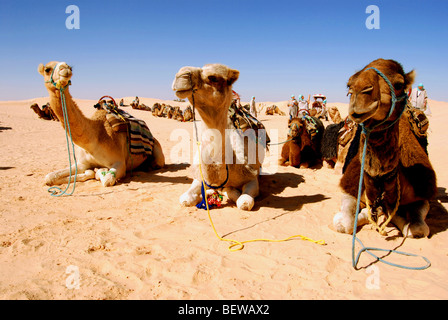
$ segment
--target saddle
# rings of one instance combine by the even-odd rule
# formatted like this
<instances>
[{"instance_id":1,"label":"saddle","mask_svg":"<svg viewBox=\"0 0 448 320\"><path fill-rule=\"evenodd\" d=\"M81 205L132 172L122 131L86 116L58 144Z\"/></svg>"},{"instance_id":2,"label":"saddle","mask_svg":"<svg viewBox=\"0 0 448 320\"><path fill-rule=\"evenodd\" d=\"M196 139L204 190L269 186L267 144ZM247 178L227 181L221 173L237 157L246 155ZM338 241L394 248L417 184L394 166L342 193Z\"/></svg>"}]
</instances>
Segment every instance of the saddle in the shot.
<instances>
[{"instance_id":1,"label":"saddle","mask_svg":"<svg viewBox=\"0 0 448 320\"><path fill-rule=\"evenodd\" d=\"M266 131L265 127L259 120L254 117L244 108L238 107L236 103L233 101L229 108L228 112L228 116L232 123L235 129L239 129L244 132L248 129L253 129L258 137L258 130L265 130L266 134L266 141L261 141L264 145L268 145L270 143L270 139Z\"/></svg>"},{"instance_id":2,"label":"saddle","mask_svg":"<svg viewBox=\"0 0 448 320\"><path fill-rule=\"evenodd\" d=\"M429 127L429 121L427 117L423 111L419 109L413 107L408 103L406 107L405 114L406 115L411 126L411 128L414 134L419 138L423 138L427 136L427 131Z\"/></svg>"},{"instance_id":3,"label":"saddle","mask_svg":"<svg viewBox=\"0 0 448 320\"><path fill-rule=\"evenodd\" d=\"M130 114L118 108L117 104L113 98L109 96L104 96L99 99L98 103L93 106L97 109L103 109L107 111L106 115L106 119L115 132L127 132L129 152L132 154L141 154L152 155L152 151L154 143L154 139L149 129L144 121L134 117ZM109 101L104 99L109 98Z\"/></svg>"}]
</instances>

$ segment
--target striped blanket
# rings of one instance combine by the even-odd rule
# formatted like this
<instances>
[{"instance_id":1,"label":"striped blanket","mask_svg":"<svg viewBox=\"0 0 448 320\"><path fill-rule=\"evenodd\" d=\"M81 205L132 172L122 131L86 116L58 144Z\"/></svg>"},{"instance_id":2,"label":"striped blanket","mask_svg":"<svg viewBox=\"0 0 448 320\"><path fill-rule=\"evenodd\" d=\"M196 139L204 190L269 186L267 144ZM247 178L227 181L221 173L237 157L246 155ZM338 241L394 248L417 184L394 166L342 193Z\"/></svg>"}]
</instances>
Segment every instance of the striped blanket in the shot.
<instances>
[{"instance_id":1,"label":"striped blanket","mask_svg":"<svg viewBox=\"0 0 448 320\"><path fill-rule=\"evenodd\" d=\"M107 120L115 131L120 132L128 132L129 150L131 154L145 154L149 156L152 155L153 146L154 144L154 138L146 124L143 120L138 119L134 117L130 114L122 110L117 108L107 109L108 112L106 116Z\"/></svg>"}]
</instances>

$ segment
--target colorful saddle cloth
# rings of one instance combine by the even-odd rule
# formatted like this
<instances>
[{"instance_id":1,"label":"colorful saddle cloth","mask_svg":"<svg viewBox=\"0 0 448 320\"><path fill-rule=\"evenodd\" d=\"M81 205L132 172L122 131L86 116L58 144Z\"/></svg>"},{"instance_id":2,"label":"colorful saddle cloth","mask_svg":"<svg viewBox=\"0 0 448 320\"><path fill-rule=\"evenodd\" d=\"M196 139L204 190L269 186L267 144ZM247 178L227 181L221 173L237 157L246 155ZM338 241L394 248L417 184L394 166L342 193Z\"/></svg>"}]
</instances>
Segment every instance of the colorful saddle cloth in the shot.
<instances>
[{"instance_id":1,"label":"colorful saddle cloth","mask_svg":"<svg viewBox=\"0 0 448 320\"><path fill-rule=\"evenodd\" d=\"M118 108L114 100L110 100L106 101L101 99L95 106L96 108L101 107L107 111L106 118L115 132L128 132L128 138L129 150L131 154L145 154L151 156L154 144L154 138L152 134L144 121L134 117L130 114Z\"/></svg>"},{"instance_id":2,"label":"colorful saddle cloth","mask_svg":"<svg viewBox=\"0 0 448 320\"><path fill-rule=\"evenodd\" d=\"M237 105L234 101L230 106L228 111L228 115L235 129L239 129L244 132L248 129L253 129L258 137L262 138L264 135L258 135L258 130L265 130L266 134L266 141L259 141L265 146L269 145L270 139L266 131L265 127L259 120L254 117L247 111L243 108L237 106Z\"/></svg>"}]
</instances>

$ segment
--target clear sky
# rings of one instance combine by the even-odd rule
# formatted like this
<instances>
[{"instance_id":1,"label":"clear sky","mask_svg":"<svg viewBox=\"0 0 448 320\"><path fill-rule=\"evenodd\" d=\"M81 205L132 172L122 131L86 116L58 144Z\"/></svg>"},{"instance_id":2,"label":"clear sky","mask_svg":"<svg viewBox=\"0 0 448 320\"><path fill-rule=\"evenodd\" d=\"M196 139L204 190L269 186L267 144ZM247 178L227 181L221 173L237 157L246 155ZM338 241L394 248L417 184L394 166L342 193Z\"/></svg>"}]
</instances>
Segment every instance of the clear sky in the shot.
<instances>
[{"instance_id":1,"label":"clear sky","mask_svg":"<svg viewBox=\"0 0 448 320\"><path fill-rule=\"evenodd\" d=\"M145 1L125 0L98 1L64 0L41 1L0 0L0 100L21 100L48 95L37 71L38 64L56 60L66 62L74 67L71 92L76 99L99 99L102 95L147 97L165 99L175 99L171 84L175 74L180 67L188 65L200 67L208 63L222 63L240 71L240 78L233 87L246 102L254 95L258 101L279 101L289 99L290 95L322 93L327 94L329 102L347 102L346 85L349 76L376 58L396 59L408 71L415 69L418 74L416 81L424 83L430 99L448 101L448 0L339 0L286 1L282 0L150 0ZM78 6L80 13L80 29L66 29L66 7L72 4ZM365 20L371 15L365 11L369 5L378 5L380 29L368 30Z\"/></svg>"}]
</instances>

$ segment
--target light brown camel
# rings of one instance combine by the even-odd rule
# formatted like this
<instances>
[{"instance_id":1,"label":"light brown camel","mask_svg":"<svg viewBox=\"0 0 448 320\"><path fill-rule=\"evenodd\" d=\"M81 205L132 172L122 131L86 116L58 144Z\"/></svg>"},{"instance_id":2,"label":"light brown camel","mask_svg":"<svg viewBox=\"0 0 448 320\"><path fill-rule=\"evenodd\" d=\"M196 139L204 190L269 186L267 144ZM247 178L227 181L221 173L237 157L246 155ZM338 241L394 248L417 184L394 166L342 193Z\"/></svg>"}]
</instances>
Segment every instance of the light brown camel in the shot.
<instances>
[{"instance_id":1,"label":"light brown camel","mask_svg":"<svg viewBox=\"0 0 448 320\"><path fill-rule=\"evenodd\" d=\"M220 64L209 64L201 68L193 67L182 67L176 75L172 87L180 99L188 98L201 117L204 135L200 136L202 152L201 156L203 176L206 183L220 189L230 199L235 202L238 208L244 210L251 210L254 205L254 200L259 194L258 176L261 167L260 150L264 153L264 148L259 150L255 157L250 157L245 149L237 145L241 140L236 141L232 138L226 142L226 129L234 129L233 124L229 117L229 107L232 101L232 86L239 76L239 71ZM189 190L180 196L180 203L184 206L192 206L198 204L201 200L201 191L202 181L197 165L194 165L194 180ZM237 161L226 161L229 150L233 160L237 157ZM206 134L213 135L205 138Z\"/></svg>"},{"instance_id":2,"label":"light brown camel","mask_svg":"<svg viewBox=\"0 0 448 320\"><path fill-rule=\"evenodd\" d=\"M372 62L350 78L347 85L350 93L349 115L355 122L364 126L359 145L358 154L351 160L340 182L343 193L341 211L334 216L333 223L338 232L353 233L362 155L365 140L368 135L366 159L364 164L363 195L363 203L365 207L358 215L358 226L371 222L382 235L389 220L406 236L417 238L428 236L430 231L425 219L429 209L429 200L433 198L437 191L436 176L426 153L413 134L407 117L400 116L406 106L407 101L405 92L411 87L415 77L415 71L405 73L402 66L395 61L379 59ZM392 112L392 89L398 99ZM378 218L383 213L387 220L380 225ZM385 79L390 80L391 88Z\"/></svg>"},{"instance_id":3,"label":"light brown camel","mask_svg":"<svg viewBox=\"0 0 448 320\"><path fill-rule=\"evenodd\" d=\"M335 106L331 106L333 107L327 107L327 111L329 115L329 116L333 123L337 124L341 122L343 120L337 107Z\"/></svg>"},{"instance_id":4,"label":"light brown camel","mask_svg":"<svg viewBox=\"0 0 448 320\"><path fill-rule=\"evenodd\" d=\"M160 143L155 138L151 158L144 154L129 154L127 132L115 132L105 117L107 112L103 109L96 110L92 118L85 117L72 98L68 87L72 74L72 70L66 63L53 61L45 65L40 64L37 71L43 76L50 98L50 106L65 129L65 124L61 99L61 92L56 86L65 88L64 92L68 119L70 126L72 138L77 147L76 151L78 172L77 181L84 181L95 177L94 169L99 168L96 176L104 186L112 186L118 180L124 177L127 171L137 168L144 163L154 168L164 167L165 161ZM45 178L46 185L56 185L66 183L71 172L74 181L75 164L68 168L50 173Z\"/></svg>"},{"instance_id":5,"label":"light brown camel","mask_svg":"<svg viewBox=\"0 0 448 320\"><path fill-rule=\"evenodd\" d=\"M274 105L267 107L265 113L267 115L271 115L278 114L284 116L285 114L285 112L281 111L279 107L277 105Z\"/></svg>"}]
</instances>

